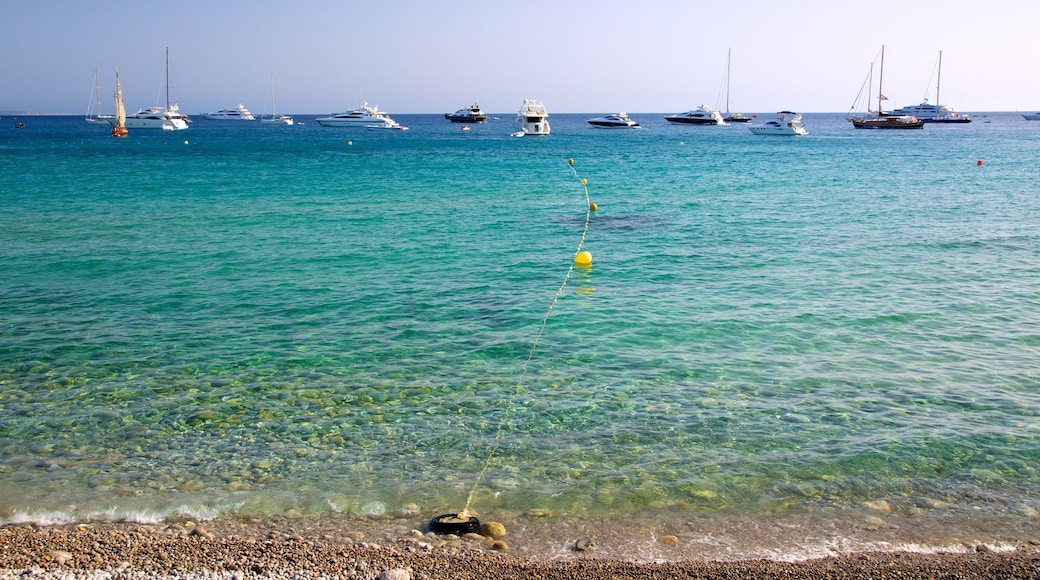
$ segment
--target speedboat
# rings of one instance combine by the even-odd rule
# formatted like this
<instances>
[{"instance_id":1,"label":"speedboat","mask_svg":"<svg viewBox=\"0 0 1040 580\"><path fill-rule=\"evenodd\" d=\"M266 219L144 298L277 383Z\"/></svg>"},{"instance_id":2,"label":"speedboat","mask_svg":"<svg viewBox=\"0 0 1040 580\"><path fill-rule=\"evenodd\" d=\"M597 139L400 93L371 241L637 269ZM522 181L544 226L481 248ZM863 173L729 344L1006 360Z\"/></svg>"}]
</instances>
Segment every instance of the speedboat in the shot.
<instances>
[{"instance_id":1,"label":"speedboat","mask_svg":"<svg viewBox=\"0 0 1040 580\"><path fill-rule=\"evenodd\" d=\"M586 122L596 127L613 128L640 128L640 124L632 119L624 112L620 112L616 114L610 114L600 117L589 119Z\"/></svg>"},{"instance_id":2,"label":"speedboat","mask_svg":"<svg viewBox=\"0 0 1040 580\"><path fill-rule=\"evenodd\" d=\"M725 125L727 124L720 112L704 104L696 109L685 112L665 116L666 120L673 123L686 124L713 125Z\"/></svg>"},{"instance_id":3,"label":"speedboat","mask_svg":"<svg viewBox=\"0 0 1040 580\"><path fill-rule=\"evenodd\" d=\"M748 127L751 132L756 135L767 135L790 136L807 135L808 133L803 124L801 114L789 111L779 111L777 120L771 120L761 125L756 125Z\"/></svg>"},{"instance_id":4,"label":"speedboat","mask_svg":"<svg viewBox=\"0 0 1040 580\"><path fill-rule=\"evenodd\" d=\"M548 113L541 101L532 99L525 99L519 111L515 120L516 131L511 135L520 137L525 136L546 136L550 134L550 126L548 120Z\"/></svg>"},{"instance_id":5,"label":"speedboat","mask_svg":"<svg viewBox=\"0 0 1040 580\"><path fill-rule=\"evenodd\" d=\"M898 116L905 115L913 116L924 122L945 123L968 123L972 121L969 115L955 112L946 105L934 105L929 103L927 98L923 102L917 105L912 105L892 110L889 114Z\"/></svg>"},{"instance_id":6,"label":"speedboat","mask_svg":"<svg viewBox=\"0 0 1040 580\"><path fill-rule=\"evenodd\" d=\"M1035 121L1040 120L1040 112L1037 113L1023 114L1024 119L1027 120Z\"/></svg>"},{"instance_id":7,"label":"speedboat","mask_svg":"<svg viewBox=\"0 0 1040 580\"><path fill-rule=\"evenodd\" d=\"M250 121L255 120L254 115L242 104L238 104L236 108L232 109L222 109L218 111L204 114L203 117L212 120L237 120Z\"/></svg>"},{"instance_id":8,"label":"speedboat","mask_svg":"<svg viewBox=\"0 0 1040 580\"><path fill-rule=\"evenodd\" d=\"M314 119L319 125L327 127L350 127L380 129L386 129L407 130L407 127L402 126L391 118L387 113L378 110L377 106L371 106L365 101L359 108Z\"/></svg>"},{"instance_id":9,"label":"speedboat","mask_svg":"<svg viewBox=\"0 0 1040 580\"><path fill-rule=\"evenodd\" d=\"M189 118L179 112L177 105L172 105L168 108L157 106L139 110L136 114L126 116L124 127L128 129L159 129L168 131L188 129ZM115 127L116 121L113 117L109 122Z\"/></svg>"},{"instance_id":10,"label":"speedboat","mask_svg":"<svg viewBox=\"0 0 1040 580\"><path fill-rule=\"evenodd\" d=\"M445 113L444 116L449 121L457 123L485 123L487 120L487 116L478 105L475 103L468 107L461 108L453 113Z\"/></svg>"}]
</instances>

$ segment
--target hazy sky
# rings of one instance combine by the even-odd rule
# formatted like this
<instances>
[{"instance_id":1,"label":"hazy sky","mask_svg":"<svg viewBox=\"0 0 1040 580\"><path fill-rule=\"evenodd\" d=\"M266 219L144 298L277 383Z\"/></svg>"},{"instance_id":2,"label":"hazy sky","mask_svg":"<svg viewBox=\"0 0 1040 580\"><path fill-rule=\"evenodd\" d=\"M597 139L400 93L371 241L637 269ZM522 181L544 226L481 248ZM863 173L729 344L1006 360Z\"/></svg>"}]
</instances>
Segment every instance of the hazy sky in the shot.
<instances>
[{"instance_id":1,"label":"hazy sky","mask_svg":"<svg viewBox=\"0 0 1040 580\"><path fill-rule=\"evenodd\" d=\"M724 77L728 50L732 49L730 111L763 112L790 109L808 112L848 112L882 44L885 48L884 92L895 107L935 98L935 66L940 49L943 53L941 101L960 111L1040 110L1040 1L957 1L728 0L724 2L648 0L546 0L481 2L465 0L297 0L172 0L167 2L88 0L0 0L0 109L84 114L96 69L100 69L105 109L110 112L115 68L119 68L128 111L164 102L164 52L169 46L172 96L189 115L242 104L260 114L269 98L271 73L275 73L277 109L289 113L330 113L354 107L361 98L391 113L443 113L476 102L489 112L512 113L525 98L541 98L551 112L682 112L703 103L725 107Z\"/></svg>"}]
</instances>

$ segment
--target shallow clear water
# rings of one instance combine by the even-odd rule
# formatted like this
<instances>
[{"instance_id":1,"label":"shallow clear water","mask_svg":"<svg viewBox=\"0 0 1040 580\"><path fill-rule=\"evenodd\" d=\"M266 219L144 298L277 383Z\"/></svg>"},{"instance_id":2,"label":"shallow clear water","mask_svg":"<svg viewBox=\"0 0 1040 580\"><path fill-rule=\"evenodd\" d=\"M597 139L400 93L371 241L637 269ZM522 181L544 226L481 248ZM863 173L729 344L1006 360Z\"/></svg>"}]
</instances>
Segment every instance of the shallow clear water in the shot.
<instances>
[{"instance_id":1,"label":"shallow clear water","mask_svg":"<svg viewBox=\"0 0 1040 580\"><path fill-rule=\"evenodd\" d=\"M435 115L394 115L412 130L386 133L320 128L307 116L303 126L277 127L197 120L188 132L136 132L119 140L77 118L32 117L17 131L3 118L0 142L0 522L162 518L177 513L329 514L459 510L475 484L474 510L546 509L579 517L657 512L683 517L717 513L761 518L876 502L955 505L996 517L1034 517L1040 506L1040 260L1037 124L1007 113L977 116L973 124L902 132L855 131L839 114L806 115L808 138L755 137L744 127L671 127L657 114L633 115L645 129L619 132L588 127L584 115L553 115L551 137L515 139L508 114L466 132ZM584 243L594 265L568 273L588 214L582 177L595 204Z\"/></svg>"}]
</instances>

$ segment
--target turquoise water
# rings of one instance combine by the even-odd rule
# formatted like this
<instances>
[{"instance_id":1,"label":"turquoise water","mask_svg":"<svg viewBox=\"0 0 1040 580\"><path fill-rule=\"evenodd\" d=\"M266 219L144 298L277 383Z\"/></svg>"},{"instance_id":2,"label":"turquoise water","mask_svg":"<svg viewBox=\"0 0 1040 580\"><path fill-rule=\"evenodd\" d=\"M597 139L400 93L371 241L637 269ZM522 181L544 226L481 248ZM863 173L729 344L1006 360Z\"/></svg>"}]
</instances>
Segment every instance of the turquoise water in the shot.
<instances>
[{"instance_id":1,"label":"turquoise water","mask_svg":"<svg viewBox=\"0 0 1040 580\"><path fill-rule=\"evenodd\" d=\"M308 116L295 128L196 120L188 132L136 132L120 140L78 118L27 117L22 131L0 124L0 522L163 519L178 514L374 514L418 510L422 517L462 508L472 487L478 512L541 509L580 518L656 512L684 517L719 514L753 518L847 508L883 499L895 505L954 505L995 518L1033 518L1040 507L1040 210L1038 124L1007 113L977 116L974 124L901 132L855 131L839 114L806 115L808 138L755 137L743 127L671 127L657 114L633 115L645 129L619 132L588 127L584 115L553 115L551 137L512 139L510 113L465 133L436 115L394 115L411 131L383 133L320 128ZM569 270L588 215L582 177L595 204L583 245L594 257L592 268Z\"/></svg>"}]
</instances>

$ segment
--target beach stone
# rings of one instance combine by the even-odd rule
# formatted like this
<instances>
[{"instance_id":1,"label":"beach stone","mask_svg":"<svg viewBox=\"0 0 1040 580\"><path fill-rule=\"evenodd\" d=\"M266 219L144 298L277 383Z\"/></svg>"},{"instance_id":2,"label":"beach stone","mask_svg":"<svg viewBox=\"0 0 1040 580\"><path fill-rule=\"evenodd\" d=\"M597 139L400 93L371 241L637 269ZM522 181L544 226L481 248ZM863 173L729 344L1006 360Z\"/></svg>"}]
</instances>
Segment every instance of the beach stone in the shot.
<instances>
[{"instance_id":1,"label":"beach stone","mask_svg":"<svg viewBox=\"0 0 1040 580\"><path fill-rule=\"evenodd\" d=\"M507 531L504 525L499 522L493 521L483 523L480 530L482 535L497 540L507 535Z\"/></svg>"},{"instance_id":2,"label":"beach stone","mask_svg":"<svg viewBox=\"0 0 1040 580\"><path fill-rule=\"evenodd\" d=\"M58 550L53 550L47 554L56 561L59 565L63 565L68 561L73 559L73 555L70 552Z\"/></svg>"},{"instance_id":3,"label":"beach stone","mask_svg":"<svg viewBox=\"0 0 1040 580\"><path fill-rule=\"evenodd\" d=\"M509 546L505 541L501 540L495 540L489 543L489 547L494 550L500 552L509 550Z\"/></svg>"},{"instance_id":4,"label":"beach stone","mask_svg":"<svg viewBox=\"0 0 1040 580\"><path fill-rule=\"evenodd\" d=\"M661 537L659 541L663 544L670 545L674 545L679 543L679 537L672 535L667 535Z\"/></svg>"},{"instance_id":5,"label":"beach stone","mask_svg":"<svg viewBox=\"0 0 1040 580\"><path fill-rule=\"evenodd\" d=\"M894 506L888 500L882 499L881 500L867 501L863 505L873 510L881 512L893 512Z\"/></svg>"},{"instance_id":6,"label":"beach stone","mask_svg":"<svg viewBox=\"0 0 1040 580\"><path fill-rule=\"evenodd\" d=\"M595 548L595 544L591 538L583 538L576 541L574 548L577 551L582 552L591 550Z\"/></svg>"},{"instance_id":7,"label":"beach stone","mask_svg":"<svg viewBox=\"0 0 1040 580\"><path fill-rule=\"evenodd\" d=\"M380 573L379 580L411 580L411 570L404 568L394 568L396 569L385 570Z\"/></svg>"}]
</instances>

